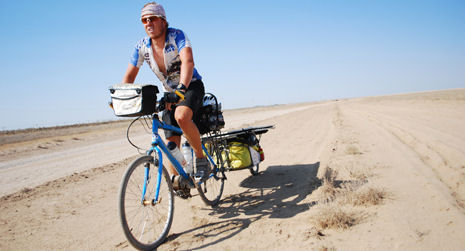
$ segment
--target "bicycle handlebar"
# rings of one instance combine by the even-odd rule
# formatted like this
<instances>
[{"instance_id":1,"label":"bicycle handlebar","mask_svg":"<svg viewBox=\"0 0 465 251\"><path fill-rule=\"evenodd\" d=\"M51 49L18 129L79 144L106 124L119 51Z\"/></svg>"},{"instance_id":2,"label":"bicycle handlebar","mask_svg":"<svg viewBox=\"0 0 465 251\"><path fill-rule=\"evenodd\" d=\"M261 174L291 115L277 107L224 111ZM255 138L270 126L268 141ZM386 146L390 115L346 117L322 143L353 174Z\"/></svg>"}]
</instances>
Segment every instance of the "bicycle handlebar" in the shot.
<instances>
[{"instance_id":1,"label":"bicycle handlebar","mask_svg":"<svg viewBox=\"0 0 465 251\"><path fill-rule=\"evenodd\" d=\"M170 96L171 93L165 93L165 95L157 102L158 104L157 108L156 106L156 111L159 112L163 111L166 107L166 103L178 103L181 101L185 100L185 95L184 95L180 92L178 90L174 90L174 94L178 96L179 96L180 99L178 100L177 101L175 96L174 98L171 94Z\"/></svg>"},{"instance_id":2,"label":"bicycle handlebar","mask_svg":"<svg viewBox=\"0 0 465 251\"><path fill-rule=\"evenodd\" d=\"M185 99L185 97L180 91L176 90L173 92L180 97L181 101L184 101Z\"/></svg>"}]
</instances>

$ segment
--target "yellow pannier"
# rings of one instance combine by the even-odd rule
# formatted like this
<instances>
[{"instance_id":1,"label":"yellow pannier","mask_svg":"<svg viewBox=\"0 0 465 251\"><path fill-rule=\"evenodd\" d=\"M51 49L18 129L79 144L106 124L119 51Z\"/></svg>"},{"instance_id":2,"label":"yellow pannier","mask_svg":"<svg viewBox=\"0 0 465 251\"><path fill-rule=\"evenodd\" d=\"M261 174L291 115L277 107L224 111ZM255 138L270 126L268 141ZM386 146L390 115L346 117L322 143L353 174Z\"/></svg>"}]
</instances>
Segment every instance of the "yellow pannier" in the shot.
<instances>
[{"instance_id":1,"label":"yellow pannier","mask_svg":"<svg viewBox=\"0 0 465 251\"><path fill-rule=\"evenodd\" d=\"M239 169L251 167L252 163L249 147L247 144L245 144L238 142L232 142L228 144L229 152L229 159L230 167L233 169ZM223 159L224 159L228 160L225 155L223 152Z\"/></svg>"}]
</instances>

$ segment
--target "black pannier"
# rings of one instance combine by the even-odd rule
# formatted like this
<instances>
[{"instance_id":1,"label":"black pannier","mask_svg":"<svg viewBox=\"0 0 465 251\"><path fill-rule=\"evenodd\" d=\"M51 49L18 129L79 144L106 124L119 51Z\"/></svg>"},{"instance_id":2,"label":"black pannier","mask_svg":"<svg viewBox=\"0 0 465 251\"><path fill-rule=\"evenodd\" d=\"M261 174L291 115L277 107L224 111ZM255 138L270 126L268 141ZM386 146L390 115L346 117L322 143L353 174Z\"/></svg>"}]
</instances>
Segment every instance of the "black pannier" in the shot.
<instances>
[{"instance_id":1,"label":"black pannier","mask_svg":"<svg viewBox=\"0 0 465 251\"><path fill-rule=\"evenodd\" d=\"M135 117L145 115L150 115L154 113L156 109L157 93L159 93L157 86L153 85L145 84L115 84L109 88L111 95L112 105L114 112L116 116L125 117Z\"/></svg>"},{"instance_id":2,"label":"black pannier","mask_svg":"<svg viewBox=\"0 0 465 251\"><path fill-rule=\"evenodd\" d=\"M203 99L203 105L199 110L194 121L197 126L199 130L200 134L204 134L215 131L218 131L223 128L225 124L223 114L221 110L221 103L219 103L214 95L210 93L206 93Z\"/></svg>"}]
</instances>

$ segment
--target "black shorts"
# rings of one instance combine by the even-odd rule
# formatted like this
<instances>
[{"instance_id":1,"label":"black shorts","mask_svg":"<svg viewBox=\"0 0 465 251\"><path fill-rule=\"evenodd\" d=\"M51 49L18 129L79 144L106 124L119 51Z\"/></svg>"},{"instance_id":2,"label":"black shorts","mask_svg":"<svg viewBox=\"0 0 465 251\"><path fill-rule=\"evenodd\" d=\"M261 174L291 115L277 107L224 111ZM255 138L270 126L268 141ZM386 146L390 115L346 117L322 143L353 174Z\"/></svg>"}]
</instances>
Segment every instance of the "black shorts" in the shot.
<instances>
[{"instance_id":1,"label":"black shorts","mask_svg":"<svg viewBox=\"0 0 465 251\"><path fill-rule=\"evenodd\" d=\"M197 81L191 82L185 94L185 99L179 103L172 109L169 111L167 110L163 111L162 120L167 124L179 127L179 126L174 117L176 107L181 106L186 106L190 108L193 112L193 120L195 117L199 109L203 103L203 98L205 94L203 81L199 80L195 80ZM180 136L180 134L174 132L169 130L164 130L165 136L167 138L174 136Z\"/></svg>"}]
</instances>

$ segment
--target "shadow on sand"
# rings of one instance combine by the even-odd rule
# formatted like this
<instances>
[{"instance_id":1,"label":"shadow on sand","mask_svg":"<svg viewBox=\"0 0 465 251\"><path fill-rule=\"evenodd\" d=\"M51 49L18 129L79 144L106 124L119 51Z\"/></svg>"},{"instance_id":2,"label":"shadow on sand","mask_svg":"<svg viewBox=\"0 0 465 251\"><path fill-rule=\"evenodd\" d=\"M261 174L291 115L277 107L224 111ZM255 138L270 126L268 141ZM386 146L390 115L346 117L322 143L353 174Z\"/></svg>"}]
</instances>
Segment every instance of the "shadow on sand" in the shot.
<instances>
[{"instance_id":1,"label":"shadow on sand","mask_svg":"<svg viewBox=\"0 0 465 251\"><path fill-rule=\"evenodd\" d=\"M242 193L226 196L217 207L205 209L211 211L209 215L222 219L216 222L212 222L177 234L170 235L167 241L172 241L184 235L188 235L197 240L202 242L201 246L193 247L197 244L195 239L189 247L189 250L201 249L215 244L232 237L248 227L252 223L265 217L274 218L290 218L298 214L308 210L316 203L301 203L308 195L321 186L321 182L317 177L319 166L319 162L313 164L280 166L271 166L256 176L250 176L241 182L240 186L246 189Z\"/></svg>"}]
</instances>

